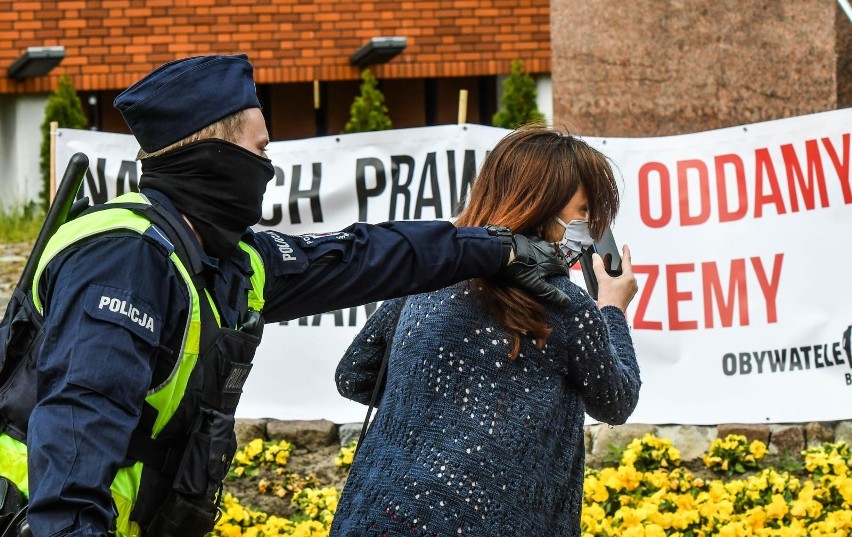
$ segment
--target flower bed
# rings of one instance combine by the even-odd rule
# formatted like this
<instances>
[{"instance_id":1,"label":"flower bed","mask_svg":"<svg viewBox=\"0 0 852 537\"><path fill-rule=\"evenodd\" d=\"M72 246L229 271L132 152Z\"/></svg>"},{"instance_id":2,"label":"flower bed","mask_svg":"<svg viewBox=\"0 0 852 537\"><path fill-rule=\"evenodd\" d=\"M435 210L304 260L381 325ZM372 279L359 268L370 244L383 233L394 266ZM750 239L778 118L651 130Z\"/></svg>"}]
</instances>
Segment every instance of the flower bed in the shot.
<instances>
[{"instance_id":1,"label":"flower bed","mask_svg":"<svg viewBox=\"0 0 852 537\"><path fill-rule=\"evenodd\" d=\"M791 536L847 536L852 530L852 479L849 474L850 454L845 443L827 444L801 452L807 477L801 479L787 471L760 467L767 447L759 440L748 444L743 436L730 435L714 442L703 458L705 467L721 475L719 479L704 479L681 467L669 444L667 453L657 447L667 442L650 436L632 442L625 451L619 467L587 470L584 486L584 504L582 526L584 536L664 537L737 536L784 537ZM755 471L751 475L731 479L733 473L744 474L749 470ZM637 467L638 461L644 461L642 468Z\"/></svg>"},{"instance_id":2,"label":"flower bed","mask_svg":"<svg viewBox=\"0 0 852 537\"><path fill-rule=\"evenodd\" d=\"M584 501L581 524L584 537L733 537L746 536L769 537L844 537L852 533L852 455L845 442L829 443L803 451L797 460L784 459L783 468L767 466L767 446L759 441L747 442L744 436L732 435L714 441L704 455L701 469L689 469L682 463L679 451L668 440L647 435L630 443L608 467L587 468L584 486ZM292 515L282 516L251 510L229 493L223 499L223 514L212 535L226 537L289 535L305 537L326 537L340 495L338 489L318 483L314 477L289 474L285 464L292 445L255 440L237 454L228 483L259 472L268 472L276 478L262 477L258 485L263 493L274 494L287 504ZM336 458L341 472L345 472L351 462L353 445L343 447Z\"/></svg>"}]
</instances>

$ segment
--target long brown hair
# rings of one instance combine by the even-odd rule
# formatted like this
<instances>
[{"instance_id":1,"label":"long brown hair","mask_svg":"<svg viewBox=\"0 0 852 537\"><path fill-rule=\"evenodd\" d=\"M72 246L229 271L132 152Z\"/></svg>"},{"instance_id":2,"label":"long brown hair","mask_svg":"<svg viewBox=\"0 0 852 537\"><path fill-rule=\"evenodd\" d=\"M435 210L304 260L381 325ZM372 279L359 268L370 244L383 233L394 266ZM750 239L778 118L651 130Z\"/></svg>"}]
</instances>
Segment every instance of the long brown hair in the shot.
<instances>
[{"instance_id":1,"label":"long brown hair","mask_svg":"<svg viewBox=\"0 0 852 537\"><path fill-rule=\"evenodd\" d=\"M619 196L616 181L607 157L578 138L541 125L527 125L512 132L502 139L487 156L473 185L466 206L455 222L457 226L480 226L491 224L509 227L515 234L532 234L547 238L556 218L582 185L588 200L590 232L593 238L599 238L615 217L619 207ZM480 295L492 316L515 337L509 359L515 359L519 351L521 333L535 337L537 347L542 347L552 331L546 322L542 305L522 290L495 279L474 281L474 288L481 288Z\"/></svg>"}]
</instances>

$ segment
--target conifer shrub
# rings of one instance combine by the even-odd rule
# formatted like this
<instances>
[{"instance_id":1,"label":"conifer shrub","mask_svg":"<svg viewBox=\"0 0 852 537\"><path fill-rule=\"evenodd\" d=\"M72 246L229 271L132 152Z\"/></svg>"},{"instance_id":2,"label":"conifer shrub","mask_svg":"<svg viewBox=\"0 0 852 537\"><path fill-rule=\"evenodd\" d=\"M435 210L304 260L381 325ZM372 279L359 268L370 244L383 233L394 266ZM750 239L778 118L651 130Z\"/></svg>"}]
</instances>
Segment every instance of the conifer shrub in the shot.
<instances>
[{"instance_id":1,"label":"conifer shrub","mask_svg":"<svg viewBox=\"0 0 852 537\"><path fill-rule=\"evenodd\" d=\"M40 194L40 200L43 210L47 210L50 200L50 123L56 121L60 128L66 128L81 129L86 127L87 121L83 111L82 104L71 81L67 76L63 75L60 79L57 88L48 99L45 108L45 117L41 126L42 140L40 155L40 169L42 180L42 188ZM61 176L62 169L57 174Z\"/></svg>"},{"instance_id":2,"label":"conifer shrub","mask_svg":"<svg viewBox=\"0 0 852 537\"><path fill-rule=\"evenodd\" d=\"M344 133L366 132L392 129L392 122L389 117L383 94L378 87L378 82L369 69L365 69L362 73L362 83L360 89L360 95L355 98L350 108L350 118L344 128Z\"/></svg>"},{"instance_id":3,"label":"conifer shrub","mask_svg":"<svg viewBox=\"0 0 852 537\"><path fill-rule=\"evenodd\" d=\"M515 129L522 125L529 123L538 123L544 121L544 116L537 108L536 99L537 93L535 80L523 70L523 62L515 59L512 63L511 73L503 82L503 92L500 109L493 115L492 122L494 126L511 129Z\"/></svg>"}]
</instances>

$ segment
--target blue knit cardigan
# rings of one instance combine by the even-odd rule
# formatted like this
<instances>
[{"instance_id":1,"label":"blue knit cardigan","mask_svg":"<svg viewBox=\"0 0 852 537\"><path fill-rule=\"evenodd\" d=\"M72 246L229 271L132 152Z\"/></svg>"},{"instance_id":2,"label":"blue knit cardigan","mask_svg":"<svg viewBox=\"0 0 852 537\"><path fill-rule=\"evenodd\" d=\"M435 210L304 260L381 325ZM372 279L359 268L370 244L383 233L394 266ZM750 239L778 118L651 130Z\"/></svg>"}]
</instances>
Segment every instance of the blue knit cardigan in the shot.
<instances>
[{"instance_id":1,"label":"blue knit cardigan","mask_svg":"<svg viewBox=\"0 0 852 537\"><path fill-rule=\"evenodd\" d=\"M511 339L475 299L468 281L438 291L385 302L372 316L341 359L336 372L337 389L344 397L369 404L395 314L404 300L389 359L387 382L375 419L357 453L337 509L331 531L331 537L579 536L584 468L584 414L610 424L623 424L637 405L640 383L639 370L624 314L614 306L598 309L588 294L564 277L551 280L571 297L571 308L546 307L547 320L553 331L541 351L531 338L523 337L519 357L510 362Z\"/></svg>"}]
</instances>

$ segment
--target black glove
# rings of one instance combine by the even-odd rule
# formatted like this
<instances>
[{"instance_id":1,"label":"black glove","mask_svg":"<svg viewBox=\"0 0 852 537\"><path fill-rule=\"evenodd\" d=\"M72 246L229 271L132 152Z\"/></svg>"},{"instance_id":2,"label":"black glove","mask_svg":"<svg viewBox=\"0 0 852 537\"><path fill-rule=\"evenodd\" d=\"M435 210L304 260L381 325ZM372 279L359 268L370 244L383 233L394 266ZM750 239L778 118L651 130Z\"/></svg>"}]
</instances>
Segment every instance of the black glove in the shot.
<instances>
[{"instance_id":1,"label":"black glove","mask_svg":"<svg viewBox=\"0 0 852 537\"><path fill-rule=\"evenodd\" d=\"M500 269L498 276L507 280L538 298L561 307L567 307L570 303L568 296L562 291L546 281L546 277L554 275L566 275L568 269L555 255L553 245L536 236L526 236L517 234L512 236L515 255L514 260Z\"/></svg>"}]
</instances>

